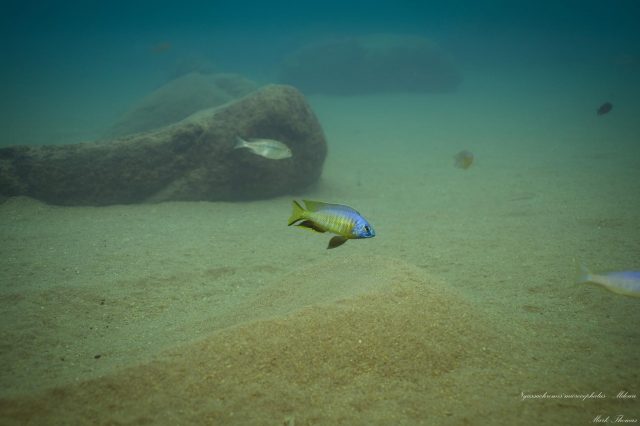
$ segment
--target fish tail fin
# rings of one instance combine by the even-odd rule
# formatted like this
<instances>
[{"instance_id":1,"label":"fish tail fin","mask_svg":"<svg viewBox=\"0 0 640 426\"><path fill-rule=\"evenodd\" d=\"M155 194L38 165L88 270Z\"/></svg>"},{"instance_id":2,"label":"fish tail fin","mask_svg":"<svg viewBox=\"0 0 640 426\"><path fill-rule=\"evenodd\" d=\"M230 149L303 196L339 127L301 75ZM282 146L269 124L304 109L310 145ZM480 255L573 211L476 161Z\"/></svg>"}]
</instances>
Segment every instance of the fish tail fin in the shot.
<instances>
[{"instance_id":1,"label":"fish tail fin","mask_svg":"<svg viewBox=\"0 0 640 426\"><path fill-rule=\"evenodd\" d=\"M290 217L288 222L288 226L290 226L296 222L300 220L305 218L306 212L305 210L297 201L293 200L292 207L292 213Z\"/></svg>"},{"instance_id":2,"label":"fish tail fin","mask_svg":"<svg viewBox=\"0 0 640 426\"><path fill-rule=\"evenodd\" d=\"M591 277L592 275L585 265L581 263L578 267L578 277L577 282L580 283L585 283L591 281Z\"/></svg>"},{"instance_id":3,"label":"fish tail fin","mask_svg":"<svg viewBox=\"0 0 640 426\"><path fill-rule=\"evenodd\" d=\"M238 136L236 136L236 143L234 147L234 149L237 149L246 147L247 142L245 140Z\"/></svg>"}]
</instances>

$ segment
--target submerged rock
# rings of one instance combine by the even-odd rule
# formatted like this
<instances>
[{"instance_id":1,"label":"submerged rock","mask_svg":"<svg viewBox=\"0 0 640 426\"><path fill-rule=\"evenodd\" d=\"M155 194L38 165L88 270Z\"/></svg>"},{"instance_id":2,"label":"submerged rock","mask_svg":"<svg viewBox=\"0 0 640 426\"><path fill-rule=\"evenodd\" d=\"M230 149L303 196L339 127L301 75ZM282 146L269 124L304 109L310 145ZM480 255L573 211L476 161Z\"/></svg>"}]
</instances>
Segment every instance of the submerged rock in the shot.
<instances>
[{"instance_id":1,"label":"submerged rock","mask_svg":"<svg viewBox=\"0 0 640 426\"><path fill-rule=\"evenodd\" d=\"M313 112L300 92L289 86L271 85L223 107L201 111L176 124L154 131L124 137L105 143L90 143L42 146L17 146L0 149L0 195L8 196L25 195L58 205L100 205L177 200L235 200L264 198L296 192L315 182L320 176L327 149L323 131ZM263 158L248 151L234 149L237 136L248 138L258 137L278 140L289 145L294 157L276 161Z\"/></svg>"},{"instance_id":2,"label":"submerged rock","mask_svg":"<svg viewBox=\"0 0 640 426\"><path fill-rule=\"evenodd\" d=\"M281 67L280 76L282 82L293 85L308 93L343 94L359 94L398 91L427 92L446 92L455 90L462 80L450 57L434 42L425 38L414 36L386 35L372 35L324 42L304 47L286 58Z\"/></svg>"},{"instance_id":3,"label":"submerged rock","mask_svg":"<svg viewBox=\"0 0 640 426\"><path fill-rule=\"evenodd\" d=\"M207 74L196 72L192 72L170 81L145 97L130 111L114 124L107 133L107 137L112 138L155 129L177 122L200 110L219 106L244 96L257 89L257 84L241 76L233 74Z\"/></svg>"}]
</instances>

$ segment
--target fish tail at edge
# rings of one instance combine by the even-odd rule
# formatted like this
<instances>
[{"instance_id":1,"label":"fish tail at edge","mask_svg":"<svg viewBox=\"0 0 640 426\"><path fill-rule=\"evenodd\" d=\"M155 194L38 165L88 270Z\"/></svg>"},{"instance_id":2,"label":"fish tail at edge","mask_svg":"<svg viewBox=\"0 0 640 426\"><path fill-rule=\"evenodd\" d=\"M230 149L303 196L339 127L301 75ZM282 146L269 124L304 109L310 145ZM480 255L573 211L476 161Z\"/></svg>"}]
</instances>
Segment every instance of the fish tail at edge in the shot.
<instances>
[{"instance_id":1,"label":"fish tail at edge","mask_svg":"<svg viewBox=\"0 0 640 426\"><path fill-rule=\"evenodd\" d=\"M236 144L234 145L234 149L237 149L246 147L246 141L239 136L236 136Z\"/></svg>"},{"instance_id":2,"label":"fish tail at edge","mask_svg":"<svg viewBox=\"0 0 640 426\"><path fill-rule=\"evenodd\" d=\"M591 279L591 273L583 263L579 264L577 283L585 283L590 281Z\"/></svg>"}]
</instances>

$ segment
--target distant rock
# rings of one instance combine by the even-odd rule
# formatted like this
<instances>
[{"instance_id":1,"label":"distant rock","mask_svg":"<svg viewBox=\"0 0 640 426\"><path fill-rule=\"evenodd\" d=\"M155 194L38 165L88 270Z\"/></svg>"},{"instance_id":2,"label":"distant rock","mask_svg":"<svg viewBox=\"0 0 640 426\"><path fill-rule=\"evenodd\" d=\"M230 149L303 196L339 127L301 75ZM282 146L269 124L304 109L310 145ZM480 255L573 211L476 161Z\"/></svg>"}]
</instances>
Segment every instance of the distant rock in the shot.
<instances>
[{"instance_id":1,"label":"distant rock","mask_svg":"<svg viewBox=\"0 0 640 426\"><path fill-rule=\"evenodd\" d=\"M315 182L320 176L327 149L323 131L313 112L300 92L290 86L270 85L228 105L199 112L176 124L157 130L116 139L107 143L91 143L39 146L15 146L0 149L0 196L26 195L52 204L67 205L100 205L179 200L240 200L264 198L297 192ZM269 160L245 150L234 150L236 136L268 138L282 141L292 149L294 157L282 160Z\"/></svg>"},{"instance_id":2,"label":"distant rock","mask_svg":"<svg viewBox=\"0 0 640 426\"><path fill-rule=\"evenodd\" d=\"M429 39L415 36L385 35L372 35L330 41L309 45L288 56L283 62L280 72L280 81L293 85L306 93L345 94L361 94L381 92L447 92L455 90L461 81L461 76L451 60L450 56Z\"/></svg>"},{"instance_id":3,"label":"distant rock","mask_svg":"<svg viewBox=\"0 0 640 426\"><path fill-rule=\"evenodd\" d=\"M200 110L219 106L248 94L258 88L257 84L241 76L233 74L205 74L197 72L191 72L168 82L144 98L130 111L117 121L107 133L106 137L111 138L152 130L177 122Z\"/></svg>"}]
</instances>

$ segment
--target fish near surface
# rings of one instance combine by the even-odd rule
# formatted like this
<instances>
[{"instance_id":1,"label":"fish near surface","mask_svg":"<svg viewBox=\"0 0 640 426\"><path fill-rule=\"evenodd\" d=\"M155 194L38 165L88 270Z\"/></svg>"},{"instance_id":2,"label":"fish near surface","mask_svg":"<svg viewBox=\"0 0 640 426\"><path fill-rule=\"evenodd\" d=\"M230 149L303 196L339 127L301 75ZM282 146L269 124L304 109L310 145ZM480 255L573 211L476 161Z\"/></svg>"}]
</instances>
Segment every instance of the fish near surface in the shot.
<instances>
[{"instance_id":1,"label":"fish near surface","mask_svg":"<svg viewBox=\"0 0 640 426\"><path fill-rule=\"evenodd\" d=\"M337 235L329 241L328 249L334 248L343 244L349 239L354 239L371 238L375 236L375 232L373 228L366 219L355 210L348 206L337 204L332 204L315 201L303 200L304 207L295 200L293 202L293 210L288 222L289 227L294 224L320 233L329 232Z\"/></svg>"},{"instance_id":2,"label":"fish near surface","mask_svg":"<svg viewBox=\"0 0 640 426\"><path fill-rule=\"evenodd\" d=\"M255 154L268 159L275 160L285 159L292 157L292 152L290 148L280 141L269 139L255 139L245 140L237 136L234 149L239 149L246 148Z\"/></svg>"},{"instance_id":3,"label":"fish near surface","mask_svg":"<svg viewBox=\"0 0 640 426\"><path fill-rule=\"evenodd\" d=\"M602 274L592 274L583 264L580 269L579 283L593 283L598 284L615 293L633 297L640 297L640 271L629 271L613 272Z\"/></svg>"}]
</instances>

